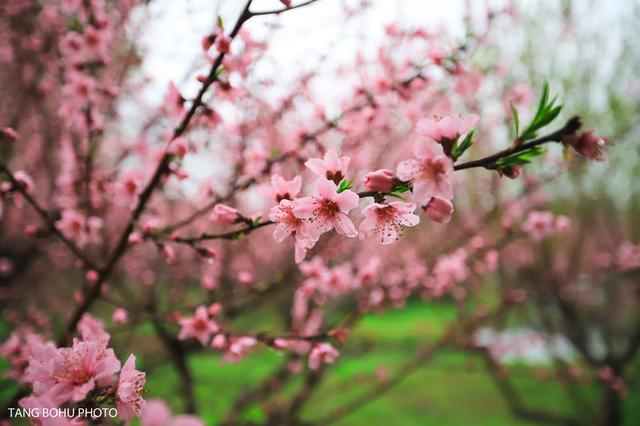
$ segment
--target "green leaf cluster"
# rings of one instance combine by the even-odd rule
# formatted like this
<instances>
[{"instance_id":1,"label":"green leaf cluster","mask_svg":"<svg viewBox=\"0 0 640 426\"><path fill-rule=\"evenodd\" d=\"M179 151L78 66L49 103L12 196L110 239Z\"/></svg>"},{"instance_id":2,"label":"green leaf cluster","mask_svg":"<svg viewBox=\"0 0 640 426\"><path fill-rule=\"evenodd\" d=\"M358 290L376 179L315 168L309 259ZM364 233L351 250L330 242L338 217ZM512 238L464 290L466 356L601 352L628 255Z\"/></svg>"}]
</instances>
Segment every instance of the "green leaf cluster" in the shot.
<instances>
[{"instance_id":1,"label":"green leaf cluster","mask_svg":"<svg viewBox=\"0 0 640 426\"><path fill-rule=\"evenodd\" d=\"M352 179L348 181L345 179L343 179L340 183L338 187L337 192L340 193L346 190L352 189L353 185L353 179Z\"/></svg>"},{"instance_id":2,"label":"green leaf cluster","mask_svg":"<svg viewBox=\"0 0 640 426\"><path fill-rule=\"evenodd\" d=\"M473 139L474 130L471 130L461 142L458 140L452 149L451 154L453 161L455 161L469 148L473 145Z\"/></svg>"},{"instance_id":3,"label":"green leaf cluster","mask_svg":"<svg viewBox=\"0 0 640 426\"><path fill-rule=\"evenodd\" d=\"M535 115L527 127L523 130L522 134L519 134L520 126L519 117L516 109L511 105L514 121L514 126L516 134L516 139L521 143L530 140L535 139L539 130L549 124L558 116L562 109L562 105L556 105L557 100L557 96L549 100L549 86L547 82L544 85L542 96Z\"/></svg>"}]
</instances>

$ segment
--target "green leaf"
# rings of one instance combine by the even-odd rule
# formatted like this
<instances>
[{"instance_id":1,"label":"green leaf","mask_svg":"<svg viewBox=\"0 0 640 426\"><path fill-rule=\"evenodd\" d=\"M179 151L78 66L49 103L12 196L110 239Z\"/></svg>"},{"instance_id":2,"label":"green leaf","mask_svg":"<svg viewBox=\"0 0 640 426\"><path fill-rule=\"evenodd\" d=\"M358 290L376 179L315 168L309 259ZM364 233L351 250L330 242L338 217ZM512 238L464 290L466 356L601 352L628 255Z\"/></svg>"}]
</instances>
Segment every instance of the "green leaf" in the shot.
<instances>
[{"instance_id":1,"label":"green leaf","mask_svg":"<svg viewBox=\"0 0 640 426\"><path fill-rule=\"evenodd\" d=\"M545 150L539 147L535 147L528 150L516 153L498 160L495 164L495 168L500 169L508 167L530 163L532 159L541 155L544 154Z\"/></svg>"},{"instance_id":2,"label":"green leaf","mask_svg":"<svg viewBox=\"0 0 640 426\"><path fill-rule=\"evenodd\" d=\"M557 101L557 97L555 97L549 102L549 87L548 83L545 83L541 99L535 115L527 127L519 137L520 142L530 140L535 138L539 130L553 121L559 114L562 108L562 105L554 105Z\"/></svg>"},{"instance_id":3,"label":"green leaf","mask_svg":"<svg viewBox=\"0 0 640 426\"><path fill-rule=\"evenodd\" d=\"M400 193L394 192L389 193L384 195L388 195L388 196L404 200L404 198Z\"/></svg>"},{"instance_id":4,"label":"green leaf","mask_svg":"<svg viewBox=\"0 0 640 426\"><path fill-rule=\"evenodd\" d=\"M343 179L340 183L337 192L340 193L353 187L353 179L349 181L348 181L345 179Z\"/></svg>"},{"instance_id":5,"label":"green leaf","mask_svg":"<svg viewBox=\"0 0 640 426\"><path fill-rule=\"evenodd\" d=\"M224 25L222 17L219 15L218 14L217 21L217 25L222 29L224 29Z\"/></svg>"},{"instance_id":6,"label":"green leaf","mask_svg":"<svg viewBox=\"0 0 640 426\"><path fill-rule=\"evenodd\" d=\"M458 143L453 147L451 155L454 161L458 159L467 149L473 145L473 141L472 138L475 130L471 130L466 136L463 141Z\"/></svg>"},{"instance_id":7,"label":"green leaf","mask_svg":"<svg viewBox=\"0 0 640 426\"><path fill-rule=\"evenodd\" d=\"M67 21L67 26L70 31L74 31L79 33L83 33L84 32L84 28L82 24L79 20L74 17L75 18L70 18L68 22Z\"/></svg>"},{"instance_id":8,"label":"green leaf","mask_svg":"<svg viewBox=\"0 0 640 426\"><path fill-rule=\"evenodd\" d=\"M509 101L509 105L512 112L512 114L514 122L515 138L518 139L519 135L519 128L520 126L519 121L519 117L517 109L516 109L511 101Z\"/></svg>"},{"instance_id":9,"label":"green leaf","mask_svg":"<svg viewBox=\"0 0 640 426\"><path fill-rule=\"evenodd\" d=\"M398 194L406 192L410 190L410 187L408 183L404 183L397 185L392 189L391 193L396 193Z\"/></svg>"}]
</instances>

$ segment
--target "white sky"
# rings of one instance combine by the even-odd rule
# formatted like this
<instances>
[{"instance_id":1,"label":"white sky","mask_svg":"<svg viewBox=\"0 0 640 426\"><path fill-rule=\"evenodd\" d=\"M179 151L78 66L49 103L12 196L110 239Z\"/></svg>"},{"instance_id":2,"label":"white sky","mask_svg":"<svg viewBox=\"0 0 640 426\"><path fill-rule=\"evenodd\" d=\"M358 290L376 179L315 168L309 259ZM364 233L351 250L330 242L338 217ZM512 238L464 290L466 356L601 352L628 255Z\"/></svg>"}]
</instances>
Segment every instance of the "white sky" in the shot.
<instances>
[{"instance_id":1,"label":"white sky","mask_svg":"<svg viewBox=\"0 0 640 426\"><path fill-rule=\"evenodd\" d=\"M412 25L427 26L435 30L442 26L461 35L462 27L461 22L464 0L374 0L365 15L346 23L342 11L345 0L319 0L317 3L276 16L255 17L245 25L258 39L269 37L270 55L277 64L279 69L305 69L316 66L318 57L330 51L332 56L328 62L334 64L353 57L362 46L370 46L370 51L363 53L374 54L376 46L375 41L381 38L385 25L395 22ZM183 80L196 60L204 60L200 46L200 39L212 30L218 13L223 17L227 31L235 22L244 4L244 0L155 0L150 4L151 22L143 37L142 44L146 49L143 71L154 79L148 90L149 100L160 101L169 80L176 82L186 96L197 90L198 84L191 79L188 83ZM251 10L267 10L283 7L278 0L255 0ZM357 4L358 0L347 0L347 4ZM273 32L274 24L281 26ZM339 48L331 50L335 42ZM362 38L372 43L361 43Z\"/></svg>"}]
</instances>

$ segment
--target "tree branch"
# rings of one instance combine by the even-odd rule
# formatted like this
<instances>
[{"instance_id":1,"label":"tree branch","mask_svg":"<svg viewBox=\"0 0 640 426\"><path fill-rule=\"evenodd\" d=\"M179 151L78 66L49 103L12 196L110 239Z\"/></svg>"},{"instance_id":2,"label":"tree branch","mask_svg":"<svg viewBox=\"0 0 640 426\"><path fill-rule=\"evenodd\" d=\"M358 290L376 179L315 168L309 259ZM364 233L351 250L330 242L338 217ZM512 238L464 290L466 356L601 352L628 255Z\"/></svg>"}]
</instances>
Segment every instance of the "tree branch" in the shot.
<instances>
[{"instance_id":1,"label":"tree branch","mask_svg":"<svg viewBox=\"0 0 640 426\"><path fill-rule=\"evenodd\" d=\"M462 170L477 167L482 167L490 169L494 168L497 161L516 153L525 151L549 142L561 142L564 137L575 133L581 126L581 121L579 117L571 117L562 128L542 137L523 144L518 144L489 156L459 164L454 165L454 170Z\"/></svg>"}]
</instances>

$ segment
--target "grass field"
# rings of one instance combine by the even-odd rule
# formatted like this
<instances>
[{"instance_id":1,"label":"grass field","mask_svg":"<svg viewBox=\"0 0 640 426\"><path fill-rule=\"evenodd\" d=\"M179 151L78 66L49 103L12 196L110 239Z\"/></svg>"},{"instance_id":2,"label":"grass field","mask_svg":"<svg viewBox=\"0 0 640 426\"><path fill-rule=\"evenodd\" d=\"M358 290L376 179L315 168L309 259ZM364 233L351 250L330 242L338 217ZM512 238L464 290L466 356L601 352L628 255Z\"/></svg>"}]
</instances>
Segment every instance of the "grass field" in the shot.
<instances>
[{"instance_id":1,"label":"grass field","mask_svg":"<svg viewBox=\"0 0 640 426\"><path fill-rule=\"evenodd\" d=\"M501 425L536 424L514 419L479 357L450 349L440 353L398 386L382 397L335 423L339 425L472 425ZM354 353L336 364L332 373L316 392L303 412L303 418L311 420L317 418L357 396L376 380L374 371L382 365L389 370L414 357L419 343L435 340L453 317L453 309L445 304L427 304L416 302L404 309L366 317L353 335L349 351ZM238 365L220 365L219 357L206 354L192 356L190 364L195 376L199 411L209 424L213 424L225 414L228 407L246 387L259 382L280 365L282 356L271 350L260 350ZM525 398L528 407L547 410L560 414L573 414L574 407L563 387L552 381L535 379L535 372L543 370L545 366L511 365L509 371L518 390ZM161 367L149 377L148 386L150 395L162 397L179 409L181 401L176 399L177 379L171 365ZM625 399L626 423L631 426L640 424L640 392L634 391ZM582 396L592 405L598 403L598 391L595 386L582 385ZM247 420L259 421L265 419L259 407L248 411Z\"/></svg>"}]
</instances>

